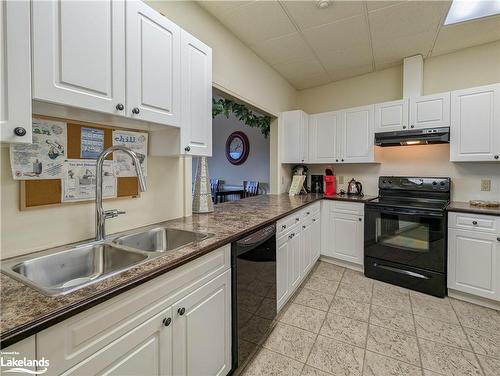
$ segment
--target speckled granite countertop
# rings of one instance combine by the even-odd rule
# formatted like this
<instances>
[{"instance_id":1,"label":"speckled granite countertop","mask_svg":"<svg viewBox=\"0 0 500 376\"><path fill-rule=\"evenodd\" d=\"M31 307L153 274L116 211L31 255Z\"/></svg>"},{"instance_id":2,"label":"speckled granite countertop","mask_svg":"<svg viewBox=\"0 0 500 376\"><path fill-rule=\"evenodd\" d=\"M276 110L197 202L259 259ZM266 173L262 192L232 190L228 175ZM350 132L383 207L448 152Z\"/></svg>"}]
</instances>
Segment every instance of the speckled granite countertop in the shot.
<instances>
[{"instance_id":1,"label":"speckled granite countertop","mask_svg":"<svg viewBox=\"0 0 500 376\"><path fill-rule=\"evenodd\" d=\"M194 215L190 217L180 218L137 229L135 231L156 227L160 225L175 228L210 233L216 235L205 240L168 253L110 278L66 295L48 297L1 272L0 300L0 327L1 347L5 347L121 293L233 241L258 227L275 221L297 210L305 205L321 199L322 195L311 194L291 197L286 194L280 195L264 195L216 205L214 213Z\"/></svg>"},{"instance_id":2,"label":"speckled granite countertop","mask_svg":"<svg viewBox=\"0 0 500 376\"><path fill-rule=\"evenodd\" d=\"M0 272L0 330L1 348L5 347L57 323L162 274L233 241L261 226L274 222L308 204L322 199L324 195L310 194L290 197L287 193L279 195L264 195L216 205L214 213L195 215L163 222L132 230L136 232L159 226L210 233L215 235L205 240L168 253L103 281L62 296L47 296ZM363 202L374 197L368 196L359 197L338 195L327 199ZM114 238L120 234L113 234Z\"/></svg>"},{"instance_id":3,"label":"speckled granite countertop","mask_svg":"<svg viewBox=\"0 0 500 376\"><path fill-rule=\"evenodd\" d=\"M362 196L353 195L341 194L337 194L333 196L325 196L323 197L324 199L333 200L343 201L358 202L364 203L374 199L377 197L375 196L364 195Z\"/></svg>"},{"instance_id":4,"label":"speckled granite countertop","mask_svg":"<svg viewBox=\"0 0 500 376\"><path fill-rule=\"evenodd\" d=\"M493 215L500 216L500 208L491 208L472 206L467 202L451 201L447 208L447 211L455 212L478 213L476 214Z\"/></svg>"}]
</instances>

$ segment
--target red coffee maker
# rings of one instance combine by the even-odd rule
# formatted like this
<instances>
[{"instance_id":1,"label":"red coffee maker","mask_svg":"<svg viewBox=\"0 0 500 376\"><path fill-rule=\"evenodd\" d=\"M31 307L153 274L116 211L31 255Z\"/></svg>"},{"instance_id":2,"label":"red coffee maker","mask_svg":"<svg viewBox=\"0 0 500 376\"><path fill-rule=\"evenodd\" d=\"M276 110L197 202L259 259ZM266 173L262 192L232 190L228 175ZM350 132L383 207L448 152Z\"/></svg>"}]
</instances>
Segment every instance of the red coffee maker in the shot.
<instances>
[{"instance_id":1,"label":"red coffee maker","mask_svg":"<svg viewBox=\"0 0 500 376\"><path fill-rule=\"evenodd\" d=\"M325 171L324 182L325 180L325 190L324 195L327 196L334 196L336 193L336 181L335 176L333 173L332 169L327 168Z\"/></svg>"}]
</instances>

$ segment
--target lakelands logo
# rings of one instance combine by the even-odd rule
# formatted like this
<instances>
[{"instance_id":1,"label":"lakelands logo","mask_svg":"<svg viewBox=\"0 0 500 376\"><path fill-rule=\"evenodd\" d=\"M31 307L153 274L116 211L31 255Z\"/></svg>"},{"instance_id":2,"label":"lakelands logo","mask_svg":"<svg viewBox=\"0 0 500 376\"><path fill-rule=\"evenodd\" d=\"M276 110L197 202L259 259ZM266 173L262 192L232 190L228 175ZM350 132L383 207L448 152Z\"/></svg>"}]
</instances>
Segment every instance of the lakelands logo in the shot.
<instances>
[{"instance_id":1,"label":"lakelands logo","mask_svg":"<svg viewBox=\"0 0 500 376\"><path fill-rule=\"evenodd\" d=\"M40 375L46 373L50 364L49 360L48 360L43 357L40 359L30 359L25 357L19 358L20 353L16 352L0 352L0 359L1 373L24 373L34 375Z\"/></svg>"}]
</instances>

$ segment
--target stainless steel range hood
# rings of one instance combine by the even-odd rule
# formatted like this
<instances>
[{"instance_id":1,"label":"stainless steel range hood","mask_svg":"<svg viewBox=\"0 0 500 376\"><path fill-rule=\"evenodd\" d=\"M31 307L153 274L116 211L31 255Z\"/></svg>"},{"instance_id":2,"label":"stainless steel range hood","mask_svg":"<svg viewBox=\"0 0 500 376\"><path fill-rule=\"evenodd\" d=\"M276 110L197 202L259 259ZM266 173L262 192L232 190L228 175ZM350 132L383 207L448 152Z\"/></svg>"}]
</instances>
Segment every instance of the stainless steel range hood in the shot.
<instances>
[{"instance_id":1,"label":"stainless steel range hood","mask_svg":"<svg viewBox=\"0 0 500 376\"><path fill-rule=\"evenodd\" d=\"M436 144L449 143L449 135L450 127L441 127L439 128L433 128L412 130L388 132L375 133L375 145L383 147L394 146L404 146L417 145Z\"/></svg>"}]
</instances>

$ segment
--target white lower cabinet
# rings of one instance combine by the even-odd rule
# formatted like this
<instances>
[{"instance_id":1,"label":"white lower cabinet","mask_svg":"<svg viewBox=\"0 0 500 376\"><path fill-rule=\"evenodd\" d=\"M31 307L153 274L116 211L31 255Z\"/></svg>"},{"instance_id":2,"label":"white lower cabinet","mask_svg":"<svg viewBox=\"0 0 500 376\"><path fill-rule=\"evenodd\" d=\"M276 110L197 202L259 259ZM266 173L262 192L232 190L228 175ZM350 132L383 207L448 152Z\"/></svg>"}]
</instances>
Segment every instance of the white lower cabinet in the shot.
<instances>
[{"instance_id":1,"label":"white lower cabinet","mask_svg":"<svg viewBox=\"0 0 500 376\"><path fill-rule=\"evenodd\" d=\"M13 368L17 368L17 366L10 366L10 362L15 360L16 361L22 360L24 358L31 360L36 359L36 353L35 336L31 336L1 350L2 352L2 363L0 367L0 374L7 374L7 371ZM24 367L31 371L35 371L37 367ZM41 367L39 367L40 372L46 367Z\"/></svg>"},{"instance_id":2,"label":"white lower cabinet","mask_svg":"<svg viewBox=\"0 0 500 376\"><path fill-rule=\"evenodd\" d=\"M321 254L340 260L363 266L364 227L364 204L343 202L339 201L324 201L322 211L322 237Z\"/></svg>"},{"instance_id":3,"label":"white lower cabinet","mask_svg":"<svg viewBox=\"0 0 500 376\"><path fill-rule=\"evenodd\" d=\"M277 262L277 309L280 310L300 285L318 259L320 254L320 207L319 203L314 203L295 213L277 222L278 233L277 238L276 256Z\"/></svg>"},{"instance_id":4,"label":"white lower cabinet","mask_svg":"<svg viewBox=\"0 0 500 376\"><path fill-rule=\"evenodd\" d=\"M494 300L500 301L500 233L492 233L486 230L480 228L467 230L459 228L451 227L448 229L448 288L454 290ZM452 227L454 222L450 219L456 217L456 213L450 213L449 223ZM479 220L486 216L479 216L474 222L479 226ZM500 224L500 218L496 217L496 221ZM490 218L495 220L495 216Z\"/></svg>"},{"instance_id":5,"label":"white lower cabinet","mask_svg":"<svg viewBox=\"0 0 500 376\"><path fill-rule=\"evenodd\" d=\"M51 360L46 375L226 375L231 369L231 289L230 246L227 245L178 268L36 334L36 356Z\"/></svg>"},{"instance_id":6,"label":"white lower cabinet","mask_svg":"<svg viewBox=\"0 0 500 376\"><path fill-rule=\"evenodd\" d=\"M80 375L84 376L91 375L172 375L172 324L165 320L172 318L172 310L170 306L169 308L154 316L125 335L65 372L61 375Z\"/></svg>"},{"instance_id":7,"label":"white lower cabinet","mask_svg":"<svg viewBox=\"0 0 500 376\"><path fill-rule=\"evenodd\" d=\"M173 375L225 375L231 370L231 271L227 270L226 272L174 304L173 321Z\"/></svg>"}]
</instances>

